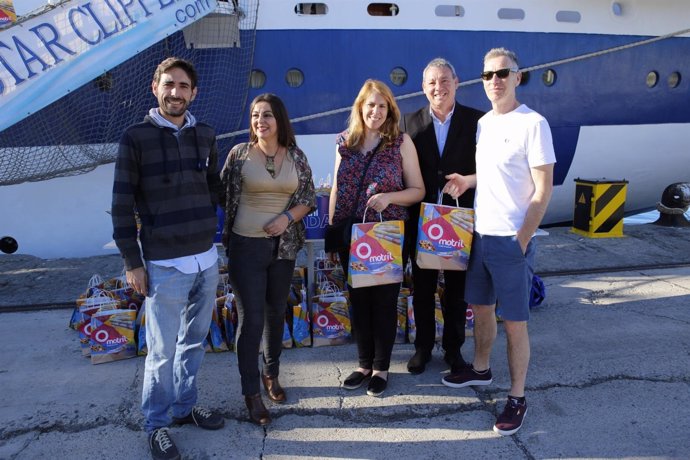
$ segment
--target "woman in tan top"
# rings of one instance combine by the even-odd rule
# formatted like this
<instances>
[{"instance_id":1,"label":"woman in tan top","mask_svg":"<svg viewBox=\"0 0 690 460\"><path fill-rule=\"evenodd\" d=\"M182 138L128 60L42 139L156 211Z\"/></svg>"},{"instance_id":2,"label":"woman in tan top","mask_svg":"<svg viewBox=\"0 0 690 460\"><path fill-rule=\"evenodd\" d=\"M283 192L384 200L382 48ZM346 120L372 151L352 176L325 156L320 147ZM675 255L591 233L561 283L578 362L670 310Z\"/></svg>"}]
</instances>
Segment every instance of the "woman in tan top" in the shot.
<instances>
[{"instance_id":1,"label":"woman in tan top","mask_svg":"<svg viewBox=\"0 0 690 460\"><path fill-rule=\"evenodd\" d=\"M242 390L251 421L263 426L271 422L270 415L261 398L257 357L263 334L263 370L261 377L269 398L276 403L286 402L286 394L278 379L286 305L297 253L305 242L305 230L302 218L315 207L315 194L311 170L304 153L297 146L284 104L276 95L266 93L256 97L250 107L250 142L237 145L230 151L221 174L226 192L224 242L227 248L229 277L237 302L239 322L236 343Z\"/></svg>"}]
</instances>

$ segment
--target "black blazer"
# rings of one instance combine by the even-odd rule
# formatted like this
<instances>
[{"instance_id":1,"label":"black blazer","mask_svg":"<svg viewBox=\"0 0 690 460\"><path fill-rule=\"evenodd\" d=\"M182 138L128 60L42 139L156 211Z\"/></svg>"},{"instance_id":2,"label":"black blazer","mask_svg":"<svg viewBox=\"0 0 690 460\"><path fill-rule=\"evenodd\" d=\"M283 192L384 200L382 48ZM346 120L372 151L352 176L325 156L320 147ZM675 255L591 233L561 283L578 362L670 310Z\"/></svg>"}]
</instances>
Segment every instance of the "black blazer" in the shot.
<instances>
[{"instance_id":1,"label":"black blazer","mask_svg":"<svg viewBox=\"0 0 690 460\"><path fill-rule=\"evenodd\" d=\"M443 156L439 154L433 123L428 105L415 112L403 116L400 122L400 128L410 136L416 148L422 175L426 191L423 201L434 203L438 202L438 194L447 181L444 176L453 173L458 173L464 175L470 175L476 173L476 164L475 159L477 122L483 116L484 112L460 104L456 101L444 149ZM406 230L406 235L413 236L416 240L416 232L419 215L420 203L410 207L410 216ZM470 189L459 198L458 202L461 207L472 208L474 203L474 189ZM455 205L455 201L448 195L444 195L442 204Z\"/></svg>"}]
</instances>

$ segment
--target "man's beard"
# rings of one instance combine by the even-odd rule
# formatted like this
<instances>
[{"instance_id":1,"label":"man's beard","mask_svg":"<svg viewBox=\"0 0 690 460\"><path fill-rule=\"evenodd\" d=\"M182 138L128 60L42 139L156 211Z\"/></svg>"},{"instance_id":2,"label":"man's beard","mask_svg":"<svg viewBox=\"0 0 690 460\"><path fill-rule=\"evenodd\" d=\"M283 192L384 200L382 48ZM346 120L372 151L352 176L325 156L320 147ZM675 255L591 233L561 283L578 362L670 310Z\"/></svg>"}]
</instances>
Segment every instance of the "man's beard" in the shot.
<instances>
[{"instance_id":1,"label":"man's beard","mask_svg":"<svg viewBox=\"0 0 690 460\"><path fill-rule=\"evenodd\" d=\"M171 105L168 100L164 100L164 104L160 108L163 113L169 116L174 117L178 117L184 115L189 105L189 102L182 100L182 106L178 108L173 109L170 107Z\"/></svg>"}]
</instances>

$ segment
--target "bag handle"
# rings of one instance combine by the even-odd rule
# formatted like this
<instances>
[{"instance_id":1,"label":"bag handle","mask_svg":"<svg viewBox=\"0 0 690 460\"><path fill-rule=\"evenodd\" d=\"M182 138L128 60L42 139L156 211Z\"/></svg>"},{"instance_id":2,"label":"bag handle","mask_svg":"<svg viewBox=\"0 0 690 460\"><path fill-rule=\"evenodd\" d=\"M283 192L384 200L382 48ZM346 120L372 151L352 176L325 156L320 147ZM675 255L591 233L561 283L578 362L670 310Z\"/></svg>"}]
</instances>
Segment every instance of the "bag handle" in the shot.
<instances>
[{"instance_id":1,"label":"bag handle","mask_svg":"<svg viewBox=\"0 0 690 460\"><path fill-rule=\"evenodd\" d=\"M441 192L439 195L436 205L442 205L443 197L444 194L446 194L445 192ZM459 207L459 203L457 197L455 200L456 203L456 207Z\"/></svg>"},{"instance_id":2,"label":"bag handle","mask_svg":"<svg viewBox=\"0 0 690 460\"><path fill-rule=\"evenodd\" d=\"M362 218L362 223L365 223L366 219L367 211L370 209L374 209L367 206L365 209L363 219ZM381 212L378 212L380 222L383 222L382 216Z\"/></svg>"}]
</instances>

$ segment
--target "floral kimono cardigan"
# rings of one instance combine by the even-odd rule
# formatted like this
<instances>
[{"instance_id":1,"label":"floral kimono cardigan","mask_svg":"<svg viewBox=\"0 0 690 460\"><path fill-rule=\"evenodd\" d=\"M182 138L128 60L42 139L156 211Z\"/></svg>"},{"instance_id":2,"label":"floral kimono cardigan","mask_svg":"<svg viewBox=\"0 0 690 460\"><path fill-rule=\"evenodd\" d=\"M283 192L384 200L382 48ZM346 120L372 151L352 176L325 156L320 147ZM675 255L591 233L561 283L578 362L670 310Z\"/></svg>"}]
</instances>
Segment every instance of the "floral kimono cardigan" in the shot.
<instances>
[{"instance_id":1,"label":"floral kimono cardigan","mask_svg":"<svg viewBox=\"0 0 690 460\"><path fill-rule=\"evenodd\" d=\"M223 234L223 241L227 249L227 240L233 225L241 194L242 186L241 172L244 162L248 156L250 143L242 143L233 147L228 155L221 174L225 195L225 220ZM299 204L307 206L313 211L316 205L316 197L311 168L303 151L296 146L290 146L287 153L294 162L298 176L298 188L292 196L285 210L287 210ZM305 238L305 226L301 219L288 225L286 230L280 237L278 255L279 259L296 260L297 252L304 246Z\"/></svg>"}]
</instances>

